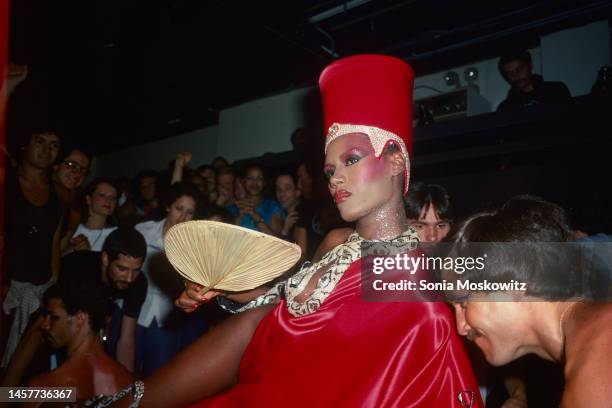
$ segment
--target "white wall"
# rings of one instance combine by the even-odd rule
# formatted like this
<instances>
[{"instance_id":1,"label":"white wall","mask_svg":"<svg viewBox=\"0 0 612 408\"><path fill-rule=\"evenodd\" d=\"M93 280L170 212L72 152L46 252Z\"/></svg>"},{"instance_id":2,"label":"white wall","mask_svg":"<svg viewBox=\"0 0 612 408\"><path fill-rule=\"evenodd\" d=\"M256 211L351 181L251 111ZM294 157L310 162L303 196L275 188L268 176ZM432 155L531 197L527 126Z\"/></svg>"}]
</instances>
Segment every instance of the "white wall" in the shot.
<instances>
[{"instance_id":1,"label":"white wall","mask_svg":"<svg viewBox=\"0 0 612 408\"><path fill-rule=\"evenodd\" d=\"M161 170L167 167L169 162L173 160L179 152L186 150L191 151L193 155L191 166L196 167L202 164L209 164L217 154L217 146L218 126L212 126L173 137L134 147L121 151L99 156L95 159L92 171L96 176L121 177L119 176L133 177L141 170L146 169Z\"/></svg>"},{"instance_id":2,"label":"white wall","mask_svg":"<svg viewBox=\"0 0 612 408\"><path fill-rule=\"evenodd\" d=\"M545 79L551 81L563 81L568 87L573 96L587 94L596 80L598 71L602 66L610 64L610 34L608 21L604 20L579 27L568 29L541 37L541 44Z\"/></svg>"},{"instance_id":3,"label":"white wall","mask_svg":"<svg viewBox=\"0 0 612 408\"><path fill-rule=\"evenodd\" d=\"M225 157L230 161L259 156L269 152L275 153L291 150L290 136L295 129L306 125L306 114L305 109L307 97L312 94L313 88L309 87L274 96L263 98L221 111L219 118L219 130L218 155Z\"/></svg>"}]
</instances>

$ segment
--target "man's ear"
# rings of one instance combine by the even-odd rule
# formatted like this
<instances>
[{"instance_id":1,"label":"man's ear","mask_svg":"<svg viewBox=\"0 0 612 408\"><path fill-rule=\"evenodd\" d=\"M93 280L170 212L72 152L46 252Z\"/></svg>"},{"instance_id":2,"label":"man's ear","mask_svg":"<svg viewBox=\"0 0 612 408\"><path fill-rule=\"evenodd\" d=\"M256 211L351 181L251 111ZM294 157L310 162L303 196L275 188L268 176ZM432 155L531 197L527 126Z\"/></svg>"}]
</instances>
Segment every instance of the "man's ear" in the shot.
<instances>
[{"instance_id":1,"label":"man's ear","mask_svg":"<svg viewBox=\"0 0 612 408\"><path fill-rule=\"evenodd\" d=\"M104 268L107 268L109 264L109 259L108 254L106 251L102 251L101 254L101 261Z\"/></svg>"},{"instance_id":2,"label":"man's ear","mask_svg":"<svg viewBox=\"0 0 612 408\"><path fill-rule=\"evenodd\" d=\"M89 324L89 315L86 313L82 311L78 311L74 316L74 317L76 324L77 329L79 330L84 326Z\"/></svg>"}]
</instances>

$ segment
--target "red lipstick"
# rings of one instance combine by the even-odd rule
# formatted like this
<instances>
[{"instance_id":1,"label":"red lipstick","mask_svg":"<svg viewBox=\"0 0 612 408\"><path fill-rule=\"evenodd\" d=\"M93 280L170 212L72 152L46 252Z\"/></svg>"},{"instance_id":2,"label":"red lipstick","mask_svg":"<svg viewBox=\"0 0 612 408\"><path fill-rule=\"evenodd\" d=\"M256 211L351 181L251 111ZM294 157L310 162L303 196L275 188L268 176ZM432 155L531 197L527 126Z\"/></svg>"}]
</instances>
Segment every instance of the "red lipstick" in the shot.
<instances>
[{"instance_id":1,"label":"red lipstick","mask_svg":"<svg viewBox=\"0 0 612 408\"><path fill-rule=\"evenodd\" d=\"M338 190L334 195L334 200L336 204L339 204L345 201L353 194L351 193L346 190Z\"/></svg>"}]
</instances>

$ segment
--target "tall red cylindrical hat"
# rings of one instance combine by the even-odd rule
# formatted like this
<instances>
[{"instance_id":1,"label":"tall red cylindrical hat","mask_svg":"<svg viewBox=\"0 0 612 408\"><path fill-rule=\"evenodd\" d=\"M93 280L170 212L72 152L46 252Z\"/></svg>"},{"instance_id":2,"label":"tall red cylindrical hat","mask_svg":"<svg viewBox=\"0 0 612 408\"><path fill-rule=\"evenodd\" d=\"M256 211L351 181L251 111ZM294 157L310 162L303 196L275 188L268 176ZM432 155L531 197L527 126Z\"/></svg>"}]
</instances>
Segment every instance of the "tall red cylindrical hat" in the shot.
<instances>
[{"instance_id":1,"label":"tall red cylindrical hat","mask_svg":"<svg viewBox=\"0 0 612 408\"><path fill-rule=\"evenodd\" d=\"M323 107L323 121L326 134L325 151L331 141L340 136L350 133L364 133L369 137L377 157L381 155L387 145L392 142L398 145L403 154L406 165L404 192L407 193L409 172L409 153L411 149L412 129L412 96L414 73L410 66L400 59L382 55L358 55L337 60L326 68L322 73L319 80Z\"/></svg>"}]
</instances>

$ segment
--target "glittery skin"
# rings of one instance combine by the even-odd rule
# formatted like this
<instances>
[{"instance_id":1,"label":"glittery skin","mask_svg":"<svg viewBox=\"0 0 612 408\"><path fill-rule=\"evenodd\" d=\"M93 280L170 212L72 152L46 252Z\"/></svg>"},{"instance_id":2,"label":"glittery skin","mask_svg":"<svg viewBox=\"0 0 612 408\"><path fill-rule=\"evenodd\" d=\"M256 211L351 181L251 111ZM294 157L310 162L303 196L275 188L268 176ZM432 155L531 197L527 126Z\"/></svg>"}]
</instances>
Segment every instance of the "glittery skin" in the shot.
<instances>
[{"instance_id":1,"label":"glittery skin","mask_svg":"<svg viewBox=\"0 0 612 408\"><path fill-rule=\"evenodd\" d=\"M334 140L340 136L352 133L362 133L368 136L375 152L376 157L380 157L387 145L392 141L399 147L402 153L406 167L404 185L404 195L408 191L410 168L409 156L405 144L401 138L393 133L377 127L370 126L333 123L330 127L327 134L325 145L325 154L327 151L328 145Z\"/></svg>"},{"instance_id":2,"label":"glittery skin","mask_svg":"<svg viewBox=\"0 0 612 408\"><path fill-rule=\"evenodd\" d=\"M403 202L400 195L399 199L394 197L394 201L377 210L375 217L376 222L372 223L368 223L369 225L364 225L358 221L356 226L358 233L366 239L385 240L393 239L408 229L409 225L405 213Z\"/></svg>"}]
</instances>

